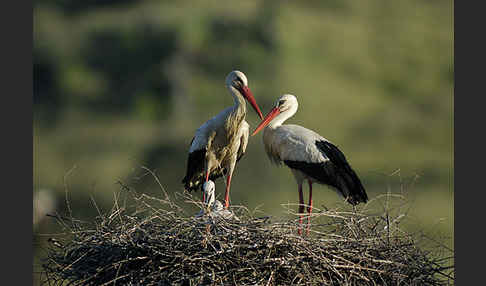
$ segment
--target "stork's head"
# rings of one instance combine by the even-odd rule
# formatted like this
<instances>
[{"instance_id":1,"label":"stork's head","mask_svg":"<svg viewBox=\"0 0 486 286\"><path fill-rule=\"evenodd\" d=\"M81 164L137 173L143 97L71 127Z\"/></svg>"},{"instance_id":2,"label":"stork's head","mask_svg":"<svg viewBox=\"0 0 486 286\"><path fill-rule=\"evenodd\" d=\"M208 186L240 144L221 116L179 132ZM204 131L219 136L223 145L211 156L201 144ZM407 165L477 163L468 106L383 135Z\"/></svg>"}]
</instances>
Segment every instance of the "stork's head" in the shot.
<instances>
[{"instance_id":1,"label":"stork's head","mask_svg":"<svg viewBox=\"0 0 486 286\"><path fill-rule=\"evenodd\" d=\"M280 124L288 118L293 115L294 115L298 108L298 103L297 99L294 95L290 94L284 94L278 98L272 110L270 111L256 128L252 135L252 136L256 134L266 126L276 117L280 114L283 114L275 121L280 121L279 124Z\"/></svg>"},{"instance_id":2,"label":"stork's head","mask_svg":"<svg viewBox=\"0 0 486 286\"><path fill-rule=\"evenodd\" d=\"M285 94L281 96L280 96L275 103L274 108L278 108L279 111L282 112L292 109L293 110L297 110L298 106L298 102L296 97L294 95L290 94Z\"/></svg>"},{"instance_id":3,"label":"stork's head","mask_svg":"<svg viewBox=\"0 0 486 286\"><path fill-rule=\"evenodd\" d=\"M219 200L215 200L213 205L212 206L212 211L215 212L220 212L224 210L224 206Z\"/></svg>"},{"instance_id":4,"label":"stork's head","mask_svg":"<svg viewBox=\"0 0 486 286\"><path fill-rule=\"evenodd\" d=\"M226 85L233 93L237 92L243 96L251 105L257 113L262 120L263 116L250 89L248 87L248 81L245 74L240 71L235 70L230 72L226 78Z\"/></svg>"},{"instance_id":5,"label":"stork's head","mask_svg":"<svg viewBox=\"0 0 486 286\"><path fill-rule=\"evenodd\" d=\"M209 207L214 203L215 199L215 185L213 181L209 180L203 184L202 189L204 193L204 197L205 199L204 203Z\"/></svg>"}]
</instances>

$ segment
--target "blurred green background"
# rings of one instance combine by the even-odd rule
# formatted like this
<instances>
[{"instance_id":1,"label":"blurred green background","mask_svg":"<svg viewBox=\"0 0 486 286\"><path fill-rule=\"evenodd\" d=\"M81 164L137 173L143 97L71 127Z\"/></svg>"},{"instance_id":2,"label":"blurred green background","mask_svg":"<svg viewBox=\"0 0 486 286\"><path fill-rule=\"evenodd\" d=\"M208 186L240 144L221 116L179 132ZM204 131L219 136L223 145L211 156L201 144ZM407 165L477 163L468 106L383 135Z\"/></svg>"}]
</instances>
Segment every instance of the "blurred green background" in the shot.
<instances>
[{"instance_id":1,"label":"blurred green background","mask_svg":"<svg viewBox=\"0 0 486 286\"><path fill-rule=\"evenodd\" d=\"M154 170L168 193L181 192L189 144L196 128L233 102L224 85L225 75L235 69L243 71L249 79L249 86L264 114L269 111L277 97L290 92L298 97L300 110L289 122L302 125L319 133L339 146L361 178L371 200L388 192L405 195L409 212L407 229L424 230L453 247L454 214L453 135L454 68L453 63L453 1L410 1L392 2L384 0L363 1L339 0L317 1L162 1L107 0L103 1L46 0L34 1L33 20L34 119L33 123L34 213L34 271L39 271L38 262L47 234L62 231L45 213L66 212L64 182L68 187L73 216L90 221L97 213L91 197L103 211L109 211L113 203L113 194L119 190L116 180L125 182L141 193L157 196L163 194L151 176L145 176L141 166ZM271 165L264 152L261 134L250 138L246 156L237 165L231 189L231 204L242 204L274 216L287 216L283 204L298 202L297 186L289 170ZM342 206L341 199L326 187L317 185L313 194L316 208ZM246 119L254 130L258 121L257 114L250 108ZM223 197L224 183L220 178L216 185L219 198ZM376 202L376 211L380 212L380 203Z\"/></svg>"}]
</instances>

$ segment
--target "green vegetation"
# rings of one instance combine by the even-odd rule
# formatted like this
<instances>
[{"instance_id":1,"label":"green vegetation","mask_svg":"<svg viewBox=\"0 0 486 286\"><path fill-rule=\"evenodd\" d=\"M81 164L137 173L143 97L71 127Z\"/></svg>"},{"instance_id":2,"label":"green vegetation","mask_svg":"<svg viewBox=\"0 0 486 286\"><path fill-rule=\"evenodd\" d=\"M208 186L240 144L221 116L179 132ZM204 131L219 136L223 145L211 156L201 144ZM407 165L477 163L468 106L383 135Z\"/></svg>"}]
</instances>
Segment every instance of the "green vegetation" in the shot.
<instances>
[{"instance_id":1,"label":"green vegetation","mask_svg":"<svg viewBox=\"0 0 486 286\"><path fill-rule=\"evenodd\" d=\"M181 191L189 143L197 127L233 102L223 84L228 71L239 69L248 76L250 87L264 113L268 112L276 98L285 92L298 96L300 109L290 121L313 129L339 146L361 178L370 198L389 192L403 194L409 201L408 228L433 234L453 249L454 227L453 119L454 81L453 50L453 1L409 1L397 3L382 0L368 1L243 1L237 2L203 1L98 1L47 0L34 3L34 120L33 124L34 172L34 196L41 189L52 190L59 214L66 211L65 190L67 185L73 215L89 220L97 215L92 198L100 209L111 209L117 179L125 182L141 193L160 197L160 190L140 166L155 170L163 186L170 194ZM232 203L258 209L269 215L286 216L283 204L298 202L297 188L289 169L273 167L264 153L261 134L250 139L246 155L237 166L233 179L231 197ZM316 208L332 208L341 203L335 192L317 185L313 194ZM45 219L33 228L36 233L52 233L60 230L54 220ZM249 109L247 120L253 129L258 122L256 114ZM216 184L216 192L221 198L225 183L220 179ZM43 246L46 237L35 236L35 246ZM39 247L35 255L43 255Z\"/></svg>"}]
</instances>

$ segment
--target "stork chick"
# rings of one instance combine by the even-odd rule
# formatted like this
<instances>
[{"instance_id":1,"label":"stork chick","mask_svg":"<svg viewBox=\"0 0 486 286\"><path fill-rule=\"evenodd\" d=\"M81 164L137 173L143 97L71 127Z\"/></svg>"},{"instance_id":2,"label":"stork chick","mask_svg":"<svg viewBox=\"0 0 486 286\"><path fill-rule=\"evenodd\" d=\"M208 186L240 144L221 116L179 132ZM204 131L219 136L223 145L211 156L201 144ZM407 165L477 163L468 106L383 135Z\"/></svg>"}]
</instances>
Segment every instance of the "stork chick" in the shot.
<instances>
[{"instance_id":1,"label":"stork chick","mask_svg":"<svg viewBox=\"0 0 486 286\"><path fill-rule=\"evenodd\" d=\"M218 200L215 199L215 182L209 180L203 184L202 189L205 197L204 204L207 213L210 217L214 219L218 219L222 218L225 219L229 219L234 218L232 219L239 220L230 210L224 208L223 204ZM203 208L195 217L200 217L205 214L205 210Z\"/></svg>"}]
</instances>

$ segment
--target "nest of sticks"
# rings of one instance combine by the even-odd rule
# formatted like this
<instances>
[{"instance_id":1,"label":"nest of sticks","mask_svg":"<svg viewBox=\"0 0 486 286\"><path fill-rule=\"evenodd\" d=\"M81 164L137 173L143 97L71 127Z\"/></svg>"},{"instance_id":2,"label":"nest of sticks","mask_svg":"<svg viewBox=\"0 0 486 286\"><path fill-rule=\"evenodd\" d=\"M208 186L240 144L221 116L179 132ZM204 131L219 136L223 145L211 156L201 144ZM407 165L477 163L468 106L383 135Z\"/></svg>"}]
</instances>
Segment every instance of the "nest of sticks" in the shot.
<instances>
[{"instance_id":1,"label":"nest of sticks","mask_svg":"<svg viewBox=\"0 0 486 286\"><path fill-rule=\"evenodd\" d=\"M206 215L196 217L179 205L189 203L204 209L199 200L186 193L177 195L181 203L177 203L166 194L163 199L136 193L123 185L120 193L127 194L122 201L120 194L116 199L112 210L105 214L100 214L94 222L83 222L70 217L55 216L66 231L62 235L48 238L49 244L43 266L43 282L47 285L308 285L448 285L454 283L453 253L437 255L437 251L426 251L418 247L414 237L400 230L389 214L375 215L359 211L317 210L312 216L310 234L298 235L298 217L282 218L262 217L242 206L231 207L238 219L216 219Z\"/></svg>"}]
</instances>

